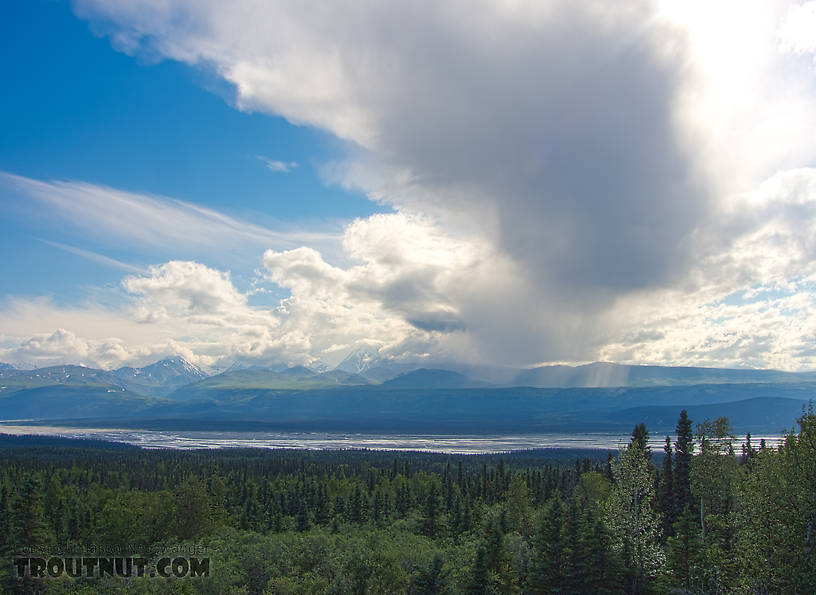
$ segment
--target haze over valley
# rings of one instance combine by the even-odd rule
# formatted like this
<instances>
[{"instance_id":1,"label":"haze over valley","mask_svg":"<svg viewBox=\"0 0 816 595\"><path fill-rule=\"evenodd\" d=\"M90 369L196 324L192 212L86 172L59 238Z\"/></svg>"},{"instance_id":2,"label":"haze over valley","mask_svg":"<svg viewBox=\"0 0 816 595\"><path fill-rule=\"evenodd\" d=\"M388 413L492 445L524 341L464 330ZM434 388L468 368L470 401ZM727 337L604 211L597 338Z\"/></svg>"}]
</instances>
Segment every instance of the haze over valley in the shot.
<instances>
[{"instance_id":1,"label":"haze over valley","mask_svg":"<svg viewBox=\"0 0 816 595\"><path fill-rule=\"evenodd\" d=\"M348 360L333 370L319 371L300 366L235 368L210 376L178 356L140 368L123 368L107 371L79 366L57 366L23 371L6 364L0 372L0 419L50 421L72 424L195 430L200 429L446 433L577 433L598 432L623 433L642 421L655 431L671 431L681 408L698 420L728 417L737 431L776 433L791 427L814 397L816 374L757 370L628 366L599 363L582 366L547 366L529 369L452 366L437 369L396 367L373 361L350 372Z\"/></svg>"}]
</instances>

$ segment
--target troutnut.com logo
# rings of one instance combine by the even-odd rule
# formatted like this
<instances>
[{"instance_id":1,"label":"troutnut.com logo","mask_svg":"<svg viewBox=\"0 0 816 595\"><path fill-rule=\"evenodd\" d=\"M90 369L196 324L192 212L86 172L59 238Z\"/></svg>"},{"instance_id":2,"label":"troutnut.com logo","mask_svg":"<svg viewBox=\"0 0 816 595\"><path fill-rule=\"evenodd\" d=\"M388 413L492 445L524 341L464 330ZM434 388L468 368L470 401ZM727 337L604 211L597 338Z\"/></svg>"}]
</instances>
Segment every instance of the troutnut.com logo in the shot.
<instances>
[{"instance_id":1,"label":"troutnut.com logo","mask_svg":"<svg viewBox=\"0 0 816 595\"><path fill-rule=\"evenodd\" d=\"M13 556L12 560L18 578L30 577L35 578L56 578L64 576L75 578L97 578L110 577L131 578L135 577L182 578L208 577L210 573L210 557L165 556L154 560L143 556L91 557L57 556L40 557L36 556Z\"/></svg>"}]
</instances>

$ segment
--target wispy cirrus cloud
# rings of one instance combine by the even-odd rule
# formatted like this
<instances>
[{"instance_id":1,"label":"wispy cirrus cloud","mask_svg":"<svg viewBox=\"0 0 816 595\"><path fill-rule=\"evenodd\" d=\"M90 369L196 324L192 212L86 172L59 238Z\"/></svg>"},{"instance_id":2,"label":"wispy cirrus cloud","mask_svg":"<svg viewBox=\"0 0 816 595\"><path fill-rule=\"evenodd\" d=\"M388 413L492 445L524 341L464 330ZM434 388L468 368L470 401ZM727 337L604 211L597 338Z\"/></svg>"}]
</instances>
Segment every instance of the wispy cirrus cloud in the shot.
<instances>
[{"instance_id":1,"label":"wispy cirrus cloud","mask_svg":"<svg viewBox=\"0 0 816 595\"><path fill-rule=\"evenodd\" d=\"M289 173L299 166L299 163L292 161L285 161L275 160L262 155L257 155L256 157L263 162L270 171L284 173Z\"/></svg>"},{"instance_id":2,"label":"wispy cirrus cloud","mask_svg":"<svg viewBox=\"0 0 816 595\"><path fill-rule=\"evenodd\" d=\"M77 255L90 261L110 267L134 273L143 273L146 269L99 253L97 252L58 242L49 240L41 239L41 241L49 245L69 253Z\"/></svg>"},{"instance_id":3,"label":"wispy cirrus cloud","mask_svg":"<svg viewBox=\"0 0 816 595\"><path fill-rule=\"evenodd\" d=\"M383 352L400 357L437 357L518 364L606 359L624 362L814 367L812 284L816 259L816 171L805 169L816 156L811 132L816 124L810 40L793 26L797 3L669 0L515 2L452 0L443 4L361 2L306 5L294 1L134 0L75 0L76 12L110 35L114 46L132 55L144 52L211 70L234 86L238 109L264 112L329 132L351 147L345 159L324 167L326 178L393 206L397 213L370 217L345 225L342 235L278 232L188 203L74 182L44 182L6 175L1 180L56 212L65 225L174 251L162 264L124 282L132 313L156 336L142 345L177 344L195 354L197 364L239 357L308 362L360 343L383 345ZM291 293L273 308L258 308L231 284L229 260L241 251L263 256L266 278ZM228 256L217 266L193 261L214 251ZM764 295L767 299L732 303L728 296ZM270 160L274 171L292 170L292 162ZM326 255L331 249L351 263L344 266ZM48 344L70 344L60 335Z\"/></svg>"},{"instance_id":4,"label":"wispy cirrus cloud","mask_svg":"<svg viewBox=\"0 0 816 595\"><path fill-rule=\"evenodd\" d=\"M174 198L125 191L111 187L78 181L43 181L0 171L0 186L7 202L30 219L51 219L63 229L79 231L87 237L104 240L115 246L127 245L131 249L146 249L166 251L173 255L221 254L234 257L238 254L249 254L254 261L264 249L274 246L285 249L308 243L321 245L329 249L341 239L340 229L324 224L325 230L308 230L281 223L280 229L272 229Z\"/></svg>"}]
</instances>

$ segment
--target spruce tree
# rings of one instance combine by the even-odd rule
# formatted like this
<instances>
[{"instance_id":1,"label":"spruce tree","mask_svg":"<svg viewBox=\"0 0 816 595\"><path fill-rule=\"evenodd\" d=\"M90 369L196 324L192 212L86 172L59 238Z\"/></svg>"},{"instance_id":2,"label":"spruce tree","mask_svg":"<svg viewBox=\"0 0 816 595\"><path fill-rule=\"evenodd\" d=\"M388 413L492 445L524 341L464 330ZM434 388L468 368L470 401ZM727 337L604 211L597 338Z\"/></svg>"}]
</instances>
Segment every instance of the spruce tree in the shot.
<instances>
[{"instance_id":1,"label":"spruce tree","mask_svg":"<svg viewBox=\"0 0 816 595\"><path fill-rule=\"evenodd\" d=\"M562 541L562 531L564 511L560 497L556 496L548 504L544 513L542 523L534 541L535 550L531 563L531 568L528 578L527 590L537 593L559 592L563 587L563 577L562 570L564 550L564 545Z\"/></svg>"},{"instance_id":2,"label":"spruce tree","mask_svg":"<svg viewBox=\"0 0 816 595\"><path fill-rule=\"evenodd\" d=\"M436 536L439 531L439 526L440 506L438 490L435 482L431 482L428 494L425 500L423 510L423 522L421 532L425 535L431 537Z\"/></svg>"},{"instance_id":3,"label":"spruce tree","mask_svg":"<svg viewBox=\"0 0 816 595\"><path fill-rule=\"evenodd\" d=\"M488 559L488 553L486 544L482 543L478 547L475 560L471 570L470 580L468 582L466 592L469 595L482 595L487 593L488 580L489 576Z\"/></svg>"},{"instance_id":4,"label":"spruce tree","mask_svg":"<svg viewBox=\"0 0 816 595\"><path fill-rule=\"evenodd\" d=\"M637 424L631 433L631 443L636 443L640 449L645 455L648 460L651 460L652 453L648 443L649 433L644 423Z\"/></svg>"},{"instance_id":5,"label":"spruce tree","mask_svg":"<svg viewBox=\"0 0 816 595\"><path fill-rule=\"evenodd\" d=\"M311 525L307 511L307 507L305 503L301 503L298 513L296 517L296 530L299 532L303 532L308 531Z\"/></svg>"},{"instance_id":6,"label":"spruce tree","mask_svg":"<svg viewBox=\"0 0 816 595\"><path fill-rule=\"evenodd\" d=\"M436 554L428 567L417 571L413 576L411 593L422 593L428 595L435 595L444 592L447 586L447 573L443 568L443 561L440 555Z\"/></svg>"},{"instance_id":7,"label":"spruce tree","mask_svg":"<svg viewBox=\"0 0 816 595\"><path fill-rule=\"evenodd\" d=\"M8 535L9 554L20 554L27 550L36 552L52 543L53 536L48 527L45 517L40 483L29 475L25 475L18 489L10 500Z\"/></svg>"},{"instance_id":8,"label":"spruce tree","mask_svg":"<svg viewBox=\"0 0 816 595\"><path fill-rule=\"evenodd\" d=\"M680 587L690 593L699 582L701 547L698 528L694 513L687 507L680 514L673 528L673 536L667 540L667 564L669 571L668 575L674 578L666 587L670 588Z\"/></svg>"},{"instance_id":9,"label":"spruce tree","mask_svg":"<svg viewBox=\"0 0 816 595\"><path fill-rule=\"evenodd\" d=\"M623 589L622 581L623 571L621 561L611 544L611 539L602 517L593 506L588 506L583 513L580 528L581 546L584 554L583 563L583 584L584 592L597 594L612 593L620 593Z\"/></svg>"},{"instance_id":10,"label":"spruce tree","mask_svg":"<svg viewBox=\"0 0 816 595\"><path fill-rule=\"evenodd\" d=\"M664 525L663 527L664 537L672 536L673 526L677 516L674 488L674 478L671 443L670 437L666 436L662 469L660 492L660 502L661 510L664 516Z\"/></svg>"},{"instance_id":11,"label":"spruce tree","mask_svg":"<svg viewBox=\"0 0 816 595\"><path fill-rule=\"evenodd\" d=\"M687 414L686 410L682 410L677 425L677 441L675 445L675 463L674 476L675 506L676 514L680 515L686 508L692 506L692 499L690 481L690 470L694 447L692 427L692 423Z\"/></svg>"},{"instance_id":12,"label":"spruce tree","mask_svg":"<svg viewBox=\"0 0 816 595\"><path fill-rule=\"evenodd\" d=\"M563 561L563 593L580 594L586 592L585 580L587 576L587 557L584 545L581 541L581 527L582 517L577 500L573 498L567 507L565 519L562 527Z\"/></svg>"}]
</instances>

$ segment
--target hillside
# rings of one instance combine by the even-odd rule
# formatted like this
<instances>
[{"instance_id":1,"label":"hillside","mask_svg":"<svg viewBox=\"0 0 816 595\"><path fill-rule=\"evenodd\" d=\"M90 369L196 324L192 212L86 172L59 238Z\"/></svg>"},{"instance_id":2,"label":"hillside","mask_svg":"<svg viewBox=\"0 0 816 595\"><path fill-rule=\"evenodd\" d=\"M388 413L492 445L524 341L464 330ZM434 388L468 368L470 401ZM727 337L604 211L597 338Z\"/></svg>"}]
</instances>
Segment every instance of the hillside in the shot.
<instances>
[{"instance_id":1,"label":"hillside","mask_svg":"<svg viewBox=\"0 0 816 595\"><path fill-rule=\"evenodd\" d=\"M201 370L180 357L175 356L141 368L122 367L112 372L122 386L134 392L149 396L167 396L180 387L205 379L207 375Z\"/></svg>"},{"instance_id":2,"label":"hillside","mask_svg":"<svg viewBox=\"0 0 816 595\"><path fill-rule=\"evenodd\" d=\"M457 372L438 369L428 369L422 368L401 375L389 380L383 382L381 386L389 388L475 388L488 386L487 383L471 379L464 375Z\"/></svg>"},{"instance_id":3,"label":"hillside","mask_svg":"<svg viewBox=\"0 0 816 595\"><path fill-rule=\"evenodd\" d=\"M276 429L432 433L561 432L628 432L637 422L646 421L651 431L671 432L681 409L693 410L695 420L728 416L738 432L777 432L792 425L808 401L816 396L816 384L745 384L634 388L578 388L556 389L520 388L393 388L378 386L350 386L291 390L256 387L206 387L210 379L175 392L172 400L151 399L101 387L64 386L29 389L0 400L0 419L31 419L55 420L84 418L91 426L106 418L108 424L148 427L179 421L189 429L233 426L242 423L253 423Z\"/></svg>"},{"instance_id":4,"label":"hillside","mask_svg":"<svg viewBox=\"0 0 816 595\"><path fill-rule=\"evenodd\" d=\"M294 367L278 372L263 368L240 369L219 374L181 388L170 395L171 399L183 401L204 400L232 400L231 395L236 392L258 389L269 390L301 390L320 389L349 386L363 386L371 384L371 381L359 375L335 370L322 373L318 373L304 367Z\"/></svg>"},{"instance_id":5,"label":"hillside","mask_svg":"<svg viewBox=\"0 0 816 595\"><path fill-rule=\"evenodd\" d=\"M594 363L581 366L544 366L520 371L511 383L521 386L552 387L614 387L618 386L635 387L707 384L812 382L816 380L816 372L793 373L774 370L737 369L715 368L653 366L639 365L623 365L608 363Z\"/></svg>"},{"instance_id":6,"label":"hillside","mask_svg":"<svg viewBox=\"0 0 816 595\"><path fill-rule=\"evenodd\" d=\"M100 386L116 390L123 389L138 395L159 397L166 396L181 387L206 378L206 374L179 356L156 362L142 368L124 367L109 371L77 365L52 366L30 370L18 370L7 364L0 365L0 396L6 396L15 391L40 387L55 386Z\"/></svg>"}]
</instances>

